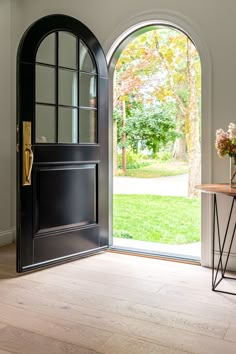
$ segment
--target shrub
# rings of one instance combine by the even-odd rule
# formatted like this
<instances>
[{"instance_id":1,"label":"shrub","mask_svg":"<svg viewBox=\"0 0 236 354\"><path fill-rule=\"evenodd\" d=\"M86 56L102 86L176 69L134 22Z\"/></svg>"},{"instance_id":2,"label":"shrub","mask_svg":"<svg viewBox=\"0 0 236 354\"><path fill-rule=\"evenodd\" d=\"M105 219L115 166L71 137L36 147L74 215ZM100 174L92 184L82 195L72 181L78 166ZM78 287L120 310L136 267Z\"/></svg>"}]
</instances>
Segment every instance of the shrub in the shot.
<instances>
[{"instance_id":1,"label":"shrub","mask_svg":"<svg viewBox=\"0 0 236 354\"><path fill-rule=\"evenodd\" d=\"M167 161L172 159L173 157L171 152L167 151L163 151L159 152L157 156L158 160L163 161Z\"/></svg>"},{"instance_id":2,"label":"shrub","mask_svg":"<svg viewBox=\"0 0 236 354\"><path fill-rule=\"evenodd\" d=\"M142 154L137 154L131 151L132 150L127 150L126 153L126 168L129 169L135 169L149 165L150 163L146 161L143 161L144 158ZM122 167L122 153L118 153L118 168L121 169Z\"/></svg>"}]
</instances>

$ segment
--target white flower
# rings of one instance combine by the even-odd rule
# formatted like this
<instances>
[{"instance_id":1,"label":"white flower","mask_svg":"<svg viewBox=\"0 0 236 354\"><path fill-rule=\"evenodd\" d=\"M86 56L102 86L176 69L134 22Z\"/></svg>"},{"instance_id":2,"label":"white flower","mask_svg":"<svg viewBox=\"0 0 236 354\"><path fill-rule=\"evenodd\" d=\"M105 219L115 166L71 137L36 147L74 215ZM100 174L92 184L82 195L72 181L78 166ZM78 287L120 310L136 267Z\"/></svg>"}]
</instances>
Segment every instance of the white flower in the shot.
<instances>
[{"instance_id":1,"label":"white flower","mask_svg":"<svg viewBox=\"0 0 236 354\"><path fill-rule=\"evenodd\" d=\"M229 137L233 144L236 144L236 125L234 123L230 123L229 125L228 134L229 132Z\"/></svg>"}]
</instances>

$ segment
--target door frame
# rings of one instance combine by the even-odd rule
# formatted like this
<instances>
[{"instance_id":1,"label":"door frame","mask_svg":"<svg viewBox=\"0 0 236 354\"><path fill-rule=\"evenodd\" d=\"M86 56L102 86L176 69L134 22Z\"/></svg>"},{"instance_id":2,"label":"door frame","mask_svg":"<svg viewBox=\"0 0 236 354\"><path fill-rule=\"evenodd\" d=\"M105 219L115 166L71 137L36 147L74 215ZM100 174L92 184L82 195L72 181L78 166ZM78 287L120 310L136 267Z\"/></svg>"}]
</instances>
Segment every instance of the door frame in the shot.
<instances>
[{"instance_id":1,"label":"door frame","mask_svg":"<svg viewBox=\"0 0 236 354\"><path fill-rule=\"evenodd\" d=\"M202 103L201 110L202 129L201 134L202 140L201 145L202 155L201 164L202 162L201 175L202 183L212 183L212 154L211 154L213 143L211 131L212 131L212 62L208 47L201 35L201 31L195 24L188 22L186 18L176 13L165 11L152 11L138 14L128 19L115 29L113 33L108 38L105 43L104 47L107 59L109 71L109 165L109 183L110 187L109 196L109 244L112 245L113 203L113 152L112 148L113 142L112 125L113 103L113 77L117 58L115 54L126 40L130 40L138 31L142 31L144 27L155 25L165 25L176 28L187 35L193 42L198 51L201 62ZM212 225L211 221L212 209L212 203L206 195L202 195L201 200L201 266L211 267L211 245Z\"/></svg>"}]
</instances>

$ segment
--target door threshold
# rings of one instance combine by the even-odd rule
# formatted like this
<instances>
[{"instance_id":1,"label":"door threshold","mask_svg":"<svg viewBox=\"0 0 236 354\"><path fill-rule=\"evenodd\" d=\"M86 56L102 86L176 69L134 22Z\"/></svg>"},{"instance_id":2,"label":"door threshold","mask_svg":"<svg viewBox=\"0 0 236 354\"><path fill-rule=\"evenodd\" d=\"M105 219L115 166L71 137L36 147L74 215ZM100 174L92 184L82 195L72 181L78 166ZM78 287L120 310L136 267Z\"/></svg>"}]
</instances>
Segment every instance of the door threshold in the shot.
<instances>
[{"instance_id":1,"label":"door threshold","mask_svg":"<svg viewBox=\"0 0 236 354\"><path fill-rule=\"evenodd\" d=\"M192 256L175 254L173 253L166 253L162 252L162 253L155 251L142 250L134 248L130 248L118 246L110 246L110 248L106 251L116 253L128 255L142 257L147 258L151 258L161 260L188 264L200 266L201 264L200 259L201 258Z\"/></svg>"}]
</instances>

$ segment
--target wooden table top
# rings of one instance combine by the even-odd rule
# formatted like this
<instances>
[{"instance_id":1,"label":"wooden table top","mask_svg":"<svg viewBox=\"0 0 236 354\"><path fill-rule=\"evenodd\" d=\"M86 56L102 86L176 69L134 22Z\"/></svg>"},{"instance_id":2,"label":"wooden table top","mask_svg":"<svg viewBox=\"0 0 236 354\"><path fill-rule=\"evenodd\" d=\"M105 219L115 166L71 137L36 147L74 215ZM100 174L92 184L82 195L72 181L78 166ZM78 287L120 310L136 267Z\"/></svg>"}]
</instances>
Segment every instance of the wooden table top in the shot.
<instances>
[{"instance_id":1,"label":"wooden table top","mask_svg":"<svg viewBox=\"0 0 236 354\"><path fill-rule=\"evenodd\" d=\"M236 196L236 188L232 188L228 185L230 184L201 184L203 185L199 185L195 186L196 189L201 191L202 192L213 194L223 194L231 196Z\"/></svg>"}]
</instances>

